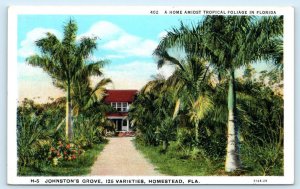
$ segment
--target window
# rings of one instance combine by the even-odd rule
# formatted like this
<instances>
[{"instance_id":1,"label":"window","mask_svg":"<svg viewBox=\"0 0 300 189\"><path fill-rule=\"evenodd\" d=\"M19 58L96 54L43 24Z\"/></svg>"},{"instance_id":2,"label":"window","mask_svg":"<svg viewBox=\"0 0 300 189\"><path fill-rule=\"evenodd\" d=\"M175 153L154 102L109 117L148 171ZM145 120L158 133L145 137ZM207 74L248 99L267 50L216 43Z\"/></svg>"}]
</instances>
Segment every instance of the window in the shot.
<instances>
[{"instance_id":1,"label":"window","mask_svg":"<svg viewBox=\"0 0 300 189\"><path fill-rule=\"evenodd\" d=\"M126 102L112 102L111 105L113 108L120 112L127 112L128 110L128 103Z\"/></svg>"},{"instance_id":2,"label":"window","mask_svg":"<svg viewBox=\"0 0 300 189\"><path fill-rule=\"evenodd\" d=\"M117 109L116 107L117 111L120 111L118 112L122 111L122 103L117 103Z\"/></svg>"},{"instance_id":3,"label":"window","mask_svg":"<svg viewBox=\"0 0 300 189\"><path fill-rule=\"evenodd\" d=\"M128 103L127 102L123 102L122 105L122 112L124 112L128 111L128 105L127 107Z\"/></svg>"}]
</instances>

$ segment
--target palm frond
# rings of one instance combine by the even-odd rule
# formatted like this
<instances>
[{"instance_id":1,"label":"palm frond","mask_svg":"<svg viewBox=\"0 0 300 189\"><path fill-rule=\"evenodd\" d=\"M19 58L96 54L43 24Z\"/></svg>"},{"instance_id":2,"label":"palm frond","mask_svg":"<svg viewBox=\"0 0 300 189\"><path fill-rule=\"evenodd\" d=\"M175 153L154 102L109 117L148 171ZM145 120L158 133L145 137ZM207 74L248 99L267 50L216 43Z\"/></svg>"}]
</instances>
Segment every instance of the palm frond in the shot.
<instances>
[{"instance_id":1,"label":"palm frond","mask_svg":"<svg viewBox=\"0 0 300 189\"><path fill-rule=\"evenodd\" d=\"M35 43L40 49L43 52L41 53L47 54L57 61L58 61L61 54L62 50L63 47L61 43L54 34L47 32L46 35L46 37L38 40Z\"/></svg>"},{"instance_id":2,"label":"palm frond","mask_svg":"<svg viewBox=\"0 0 300 189\"><path fill-rule=\"evenodd\" d=\"M191 101L192 105L192 106L189 113L190 119L191 121L196 122L197 122L205 117L206 113L213 107L213 103L209 97L204 95L200 95L196 101Z\"/></svg>"},{"instance_id":3,"label":"palm frond","mask_svg":"<svg viewBox=\"0 0 300 189\"><path fill-rule=\"evenodd\" d=\"M66 49L70 52L72 52L74 51L76 47L75 48L76 42L76 36L78 28L76 22L74 20L70 19L68 23L64 26L64 36L62 42L63 46L67 48Z\"/></svg>"},{"instance_id":4,"label":"palm frond","mask_svg":"<svg viewBox=\"0 0 300 189\"><path fill-rule=\"evenodd\" d=\"M55 79L62 80L66 78L66 74L65 70L61 70L59 65L50 58L51 57L45 56L34 55L27 58L26 57L26 62L31 65L35 67L39 67L43 69L47 74L48 72L50 76Z\"/></svg>"},{"instance_id":5,"label":"palm frond","mask_svg":"<svg viewBox=\"0 0 300 189\"><path fill-rule=\"evenodd\" d=\"M77 53L75 53L81 57L86 58L87 58L92 54L95 49L96 51L97 45L96 41L97 39L96 37L92 38L86 37L84 37L80 39L80 43L77 47Z\"/></svg>"},{"instance_id":6,"label":"palm frond","mask_svg":"<svg viewBox=\"0 0 300 189\"><path fill-rule=\"evenodd\" d=\"M95 94L99 100L104 97L105 93L105 86L113 82L112 81L110 78L105 78L103 79L102 79L96 84L91 93L92 95Z\"/></svg>"},{"instance_id":7,"label":"palm frond","mask_svg":"<svg viewBox=\"0 0 300 189\"><path fill-rule=\"evenodd\" d=\"M173 120L174 120L178 114L180 107L180 100L179 98L176 102L173 114L173 118L172 116Z\"/></svg>"},{"instance_id":8,"label":"palm frond","mask_svg":"<svg viewBox=\"0 0 300 189\"><path fill-rule=\"evenodd\" d=\"M180 61L173 57L169 55L167 51L159 48L157 48L154 52L153 54L157 56L159 59L157 63L157 67L160 68L167 64L167 63L172 64L177 66L181 69L184 69L182 63Z\"/></svg>"}]
</instances>

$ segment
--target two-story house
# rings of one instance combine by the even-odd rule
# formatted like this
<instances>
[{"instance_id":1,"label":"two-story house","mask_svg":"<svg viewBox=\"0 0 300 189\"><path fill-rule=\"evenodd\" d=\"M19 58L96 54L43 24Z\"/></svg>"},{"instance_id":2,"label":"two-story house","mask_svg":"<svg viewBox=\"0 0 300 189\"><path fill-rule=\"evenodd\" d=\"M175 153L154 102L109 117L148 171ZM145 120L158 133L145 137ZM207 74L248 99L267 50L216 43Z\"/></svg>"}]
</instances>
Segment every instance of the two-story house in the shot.
<instances>
[{"instance_id":1,"label":"two-story house","mask_svg":"<svg viewBox=\"0 0 300 189\"><path fill-rule=\"evenodd\" d=\"M107 113L107 118L111 120L115 125L116 127L116 131L130 131L131 127L130 122L128 118L128 111L131 103L133 102L138 91L136 90L107 90L106 93L107 94L104 99L105 103L110 105L117 111L112 113Z\"/></svg>"}]
</instances>

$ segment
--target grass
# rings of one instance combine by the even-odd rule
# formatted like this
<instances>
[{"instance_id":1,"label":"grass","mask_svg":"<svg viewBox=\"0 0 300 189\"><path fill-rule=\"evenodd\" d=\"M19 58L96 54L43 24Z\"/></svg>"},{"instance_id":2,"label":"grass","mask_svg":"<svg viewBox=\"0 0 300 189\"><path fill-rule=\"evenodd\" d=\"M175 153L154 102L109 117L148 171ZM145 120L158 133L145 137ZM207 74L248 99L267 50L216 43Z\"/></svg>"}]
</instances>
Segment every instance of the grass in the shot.
<instances>
[{"instance_id":1,"label":"grass","mask_svg":"<svg viewBox=\"0 0 300 189\"><path fill-rule=\"evenodd\" d=\"M90 173L90 170L100 152L102 151L105 145L106 144L97 144L99 145L94 145L93 148L86 150L84 154L79 157L78 159L71 161L62 161L60 165L55 166L51 165L45 165L40 168L27 167L23 167L19 170L19 174L17 175L24 176L73 176L86 175Z\"/></svg>"},{"instance_id":2,"label":"grass","mask_svg":"<svg viewBox=\"0 0 300 189\"><path fill-rule=\"evenodd\" d=\"M277 157L276 153L279 153L275 150L270 150L270 148L257 149L243 149L241 154L243 167L242 169L231 173L224 172L224 159L216 159L207 157L204 155L198 155L202 153L197 153L197 156L193 157L193 152L189 151L187 153L172 147L172 142L166 154L161 152L161 147L150 146L146 146L136 142L135 143L136 148L143 153L145 157L149 159L159 172L166 175L177 176L245 176L266 176L270 175L275 176L283 176L283 164L281 160L282 156ZM253 154L255 152L258 154Z\"/></svg>"},{"instance_id":3,"label":"grass","mask_svg":"<svg viewBox=\"0 0 300 189\"><path fill-rule=\"evenodd\" d=\"M223 162L219 161L214 161L206 159L192 159L182 156L180 156L178 152L173 149L169 149L168 153L160 153L160 147L146 146L140 144L136 142L135 143L136 148L142 152L151 162L156 167L159 172L166 175L177 176L201 176L214 175L221 170L223 166Z\"/></svg>"}]
</instances>

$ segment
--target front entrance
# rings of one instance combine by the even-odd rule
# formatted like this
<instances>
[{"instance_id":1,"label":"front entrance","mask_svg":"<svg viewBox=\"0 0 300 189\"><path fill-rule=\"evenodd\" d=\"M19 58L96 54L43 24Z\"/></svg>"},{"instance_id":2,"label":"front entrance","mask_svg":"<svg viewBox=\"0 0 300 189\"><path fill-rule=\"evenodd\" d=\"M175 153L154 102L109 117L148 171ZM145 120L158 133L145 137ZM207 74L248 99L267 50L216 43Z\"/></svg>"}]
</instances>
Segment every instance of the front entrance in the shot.
<instances>
[{"instance_id":1,"label":"front entrance","mask_svg":"<svg viewBox=\"0 0 300 189\"><path fill-rule=\"evenodd\" d=\"M129 123L128 119L111 119L111 120L115 125L116 132L117 131L129 131Z\"/></svg>"}]
</instances>

